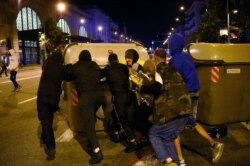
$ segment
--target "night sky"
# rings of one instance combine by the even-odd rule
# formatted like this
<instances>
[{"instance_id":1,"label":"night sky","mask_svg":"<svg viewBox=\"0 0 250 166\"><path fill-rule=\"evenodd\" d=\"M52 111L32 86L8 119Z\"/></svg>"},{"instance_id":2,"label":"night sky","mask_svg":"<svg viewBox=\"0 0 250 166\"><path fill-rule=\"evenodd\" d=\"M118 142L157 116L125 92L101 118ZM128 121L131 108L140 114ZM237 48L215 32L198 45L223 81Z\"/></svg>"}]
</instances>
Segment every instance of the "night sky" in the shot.
<instances>
[{"instance_id":1,"label":"night sky","mask_svg":"<svg viewBox=\"0 0 250 166\"><path fill-rule=\"evenodd\" d=\"M161 41L166 39L166 36L172 27L176 26L175 18L181 14L179 7L183 4L189 5L193 0L72 0L70 1L78 6L78 7L83 9L92 5L95 5L99 8L105 13L112 18L113 21L118 24L120 28L126 25L128 35L132 37L135 40L140 42L146 46L150 46L152 40L157 41Z\"/></svg>"}]
</instances>

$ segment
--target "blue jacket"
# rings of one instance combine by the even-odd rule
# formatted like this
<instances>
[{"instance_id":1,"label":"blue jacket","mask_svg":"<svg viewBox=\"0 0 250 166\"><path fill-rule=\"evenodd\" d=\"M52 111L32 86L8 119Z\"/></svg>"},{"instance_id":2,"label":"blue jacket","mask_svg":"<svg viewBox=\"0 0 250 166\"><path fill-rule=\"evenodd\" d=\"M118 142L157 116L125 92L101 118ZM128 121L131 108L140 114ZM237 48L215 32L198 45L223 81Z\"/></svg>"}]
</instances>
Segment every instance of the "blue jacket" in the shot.
<instances>
[{"instance_id":1,"label":"blue jacket","mask_svg":"<svg viewBox=\"0 0 250 166\"><path fill-rule=\"evenodd\" d=\"M198 77L195 66L190 54L186 52L183 52L184 44L184 37L181 35L177 33L170 35L169 44L169 50L170 54L172 57L169 62L170 65L178 70L182 76L187 86L189 92L196 92L199 90L200 86L199 80Z\"/></svg>"}]
</instances>

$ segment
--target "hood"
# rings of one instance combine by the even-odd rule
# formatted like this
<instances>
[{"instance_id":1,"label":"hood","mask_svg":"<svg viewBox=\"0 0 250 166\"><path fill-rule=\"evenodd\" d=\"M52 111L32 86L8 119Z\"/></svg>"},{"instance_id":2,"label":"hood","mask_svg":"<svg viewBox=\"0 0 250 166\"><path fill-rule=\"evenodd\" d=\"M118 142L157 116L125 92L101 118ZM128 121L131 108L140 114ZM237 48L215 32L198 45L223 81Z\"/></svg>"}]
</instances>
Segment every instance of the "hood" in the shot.
<instances>
[{"instance_id":1,"label":"hood","mask_svg":"<svg viewBox=\"0 0 250 166\"><path fill-rule=\"evenodd\" d=\"M171 35L169 39L169 45L168 43L170 55L173 56L175 53L183 50L185 43L184 38L181 34L177 33L175 33Z\"/></svg>"},{"instance_id":2,"label":"hood","mask_svg":"<svg viewBox=\"0 0 250 166\"><path fill-rule=\"evenodd\" d=\"M62 64L64 60L62 53L58 50L57 50L53 52L52 51L51 58L52 59L54 59L52 60L58 62Z\"/></svg>"},{"instance_id":3,"label":"hood","mask_svg":"<svg viewBox=\"0 0 250 166\"><path fill-rule=\"evenodd\" d=\"M139 57L139 55L137 51L133 49L128 49L125 53L125 58L128 58L133 60L133 63L136 63L138 61Z\"/></svg>"},{"instance_id":4,"label":"hood","mask_svg":"<svg viewBox=\"0 0 250 166\"><path fill-rule=\"evenodd\" d=\"M87 50L82 50L79 55L79 61L91 61L92 60L90 52Z\"/></svg>"}]
</instances>

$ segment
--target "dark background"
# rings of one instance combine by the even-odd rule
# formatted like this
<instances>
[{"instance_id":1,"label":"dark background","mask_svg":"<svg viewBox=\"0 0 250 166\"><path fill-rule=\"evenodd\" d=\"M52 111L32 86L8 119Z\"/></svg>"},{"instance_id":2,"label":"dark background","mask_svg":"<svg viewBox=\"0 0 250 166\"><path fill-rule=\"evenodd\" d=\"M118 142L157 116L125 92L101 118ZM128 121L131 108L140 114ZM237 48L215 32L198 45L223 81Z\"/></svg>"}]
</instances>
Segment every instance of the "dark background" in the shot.
<instances>
[{"instance_id":1,"label":"dark background","mask_svg":"<svg viewBox=\"0 0 250 166\"><path fill-rule=\"evenodd\" d=\"M128 35L133 39L140 42L146 46L149 46L153 40L158 41L165 40L168 32L170 31L171 27L174 27L176 23L175 18L179 16L181 13L179 9L181 5L189 6L194 0L71 0L71 3L75 4L81 9L86 9L87 7L96 6L109 16L111 17L114 22L118 24L120 28L126 27Z\"/></svg>"}]
</instances>

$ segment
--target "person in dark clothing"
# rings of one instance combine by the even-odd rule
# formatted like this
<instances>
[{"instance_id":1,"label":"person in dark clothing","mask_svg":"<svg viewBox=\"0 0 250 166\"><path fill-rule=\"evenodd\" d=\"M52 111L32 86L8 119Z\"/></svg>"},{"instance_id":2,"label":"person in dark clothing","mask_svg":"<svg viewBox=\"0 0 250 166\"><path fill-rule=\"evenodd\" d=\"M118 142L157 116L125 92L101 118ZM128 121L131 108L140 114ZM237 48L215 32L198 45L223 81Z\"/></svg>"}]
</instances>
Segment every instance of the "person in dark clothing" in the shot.
<instances>
[{"instance_id":1,"label":"person in dark clothing","mask_svg":"<svg viewBox=\"0 0 250 166\"><path fill-rule=\"evenodd\" d=\"M81 115L83 121L83 125L85 128L86 136L88 141L86 141L86 147L88 146L92 153L89 163L91 165L101 162L103 156L95 129L95 115L99 107L105 102L105 98L102 86L101 85L101 70L97 64L93 61L90 52L87 50L82 50L79 55L79 59L72 67L72 76L75 83L76 88L79 98L80 115Z\"/></svg>"},{"instance_id":2,"label":"person in dark clothing","mask_svg":"<svg viewBox=\"0 0 250 166\"><path fill-rule=\"evenodd\" d=\"M42 67L42 73L39 84L37 95L37 105L38 117L41 123L42 129L40 140L45 144L45 151L47 155L47 160L53 160L55 157L55 151L56 147L54 134L53 129L53 117L55 112L58 111L61 92L61 84L63 80L69 80L68 71L66 67L67 66L63 66L63 58L62 53L64 48L65 47L61 46L52 53L44 63Z\"/></svg>"},{"instance_id":3,"label":"person in dark clothing","mask_svg":"<svg viewBox=\"0 0 250 166\"><path fill-rule=\"evenodd\" d=\"M0 73L0 78L3 72L4 74L5 72L5 76L8 77L7 69L7 65L5 60L5 58L6 60L5 55L1 61L1 67L2 69Z\"/></svg>"},{"instance_id":4,"label":"person in dark clothing","mask_svg":"<svg viewBox=\"0 0 250 166\"><path fill-rule=\"evenodd\" d=\"M153 106L154 94L160 91L161 87L161 86L158 82L158 78L160 78L159 74L155 72L155 66L152 60L150 59L146 61L145 60L143 67L142 72L140 72L138 78L130 77L131 79L132 84L135 84L132 82L136 80L133 79L137 79L142 81L143 86L142 86L138 89L139 88L135 85L132 87L136 87L135 90L139 94L140 98L140 104L138 108L135 112L134 114L134 118L133 123L135 127L136 130L139 131L140 135L138 142L141 147L145 146L149 144L150 144L148 137L148 132L152 124L148 119L151 114L152 114L153 110Z\"/></svg>"},{"instance_id":5,"label":"person in dark clothing","mask_svg":"<svg viewBox=\"0 0 250 166\"><path fill-rule=\"evenodd\" d=\"M103 70L103 74L106 78L111 91L113 96L115 109L122 127L123 128L128 140L128 144L124 151L127 153L134 151L137 149L137 144L136 142L134 133L132 129L131 130L132 125L129 121L129 115L128 111L132 101L131 101L129 89L129 71L127 66L123 64L119 63L118 59L116 54L112 53L113 54L110 54L108 58L109 64Z\"/></svg>"}]
</instances>

